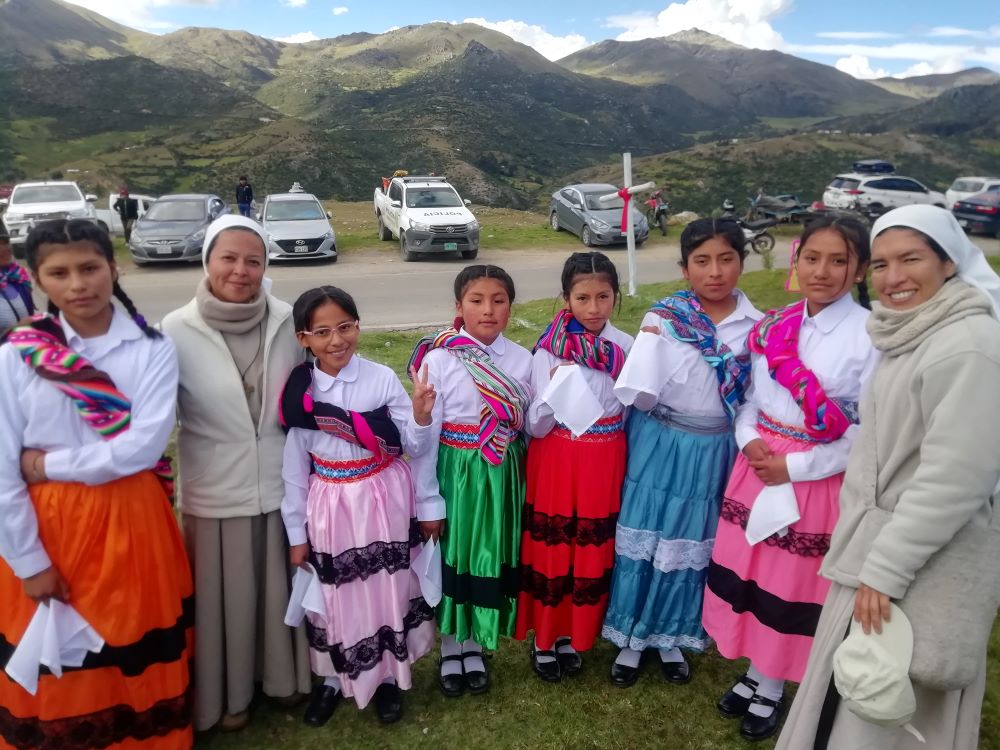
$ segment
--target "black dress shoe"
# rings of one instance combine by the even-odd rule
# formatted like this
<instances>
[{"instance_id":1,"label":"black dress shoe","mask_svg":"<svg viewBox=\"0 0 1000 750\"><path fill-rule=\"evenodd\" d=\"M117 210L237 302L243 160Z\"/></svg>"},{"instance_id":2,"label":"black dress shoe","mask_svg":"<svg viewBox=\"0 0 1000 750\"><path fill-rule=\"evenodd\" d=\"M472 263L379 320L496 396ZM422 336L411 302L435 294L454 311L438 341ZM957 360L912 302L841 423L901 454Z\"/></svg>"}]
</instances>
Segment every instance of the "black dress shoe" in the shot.
<instances>
[{"instance_id":1,"label":"black dress shoe","mask_svg":"<svg viewBox=\"0 0 1000 750\"><path fill-rule=\"evenodd\" d=\"M453 698L460 697L465 692L466 684L462 672L446 675L440 670L440 668L445 662L456 661L461 662L462 657L459 653L454 655L442 656L439 660L439 685L441 691L445 697Z\"/></svg>"},{"instance_id":2,"label":"black dress shoe","mask_svg":"<svg viewBox=\"0 0 1000 750\"><path fill-rule=\"evenodd\" d=\"M561 667L560 663L554 650L538 650L533 645L530 655L533 670L540 679L546 682L554 683L560 681L562 676ZM540 662L538 657L548 657L551 659L544 662Z\"/></svg>"},{"instance_id":3,"label":"black dress shoe","mask_svg":"<svg viewBox=\"0 0 1000 750\"><path fill-rule=\"evenodd\" d=\"M582 656L577 652L567 652L559 651L559 646L568 646L571 642L569 638L560 638L555 640L556 655L562 672L568 676L575 676L582 670L583 662Z\"/></svg>"},{"instance_id":4,"label":"black dress shoe","mask_svg":"<svg viewBox=\"0 0 1000 750\"><path fill-rule=\"evenodd\" d=\"M772 737L777 731L786 706L783 698L777 701L772 700L756 694L751 701L751 705L759 705L774 708L768 717L760 717L748 712L743 718L740 730L740 735L747 740L758 741Z\"/></svg>"},{"instance_id":5,"label":"black dress shoe","mask_svg":"<svg viewBox=\"0 0 1000 750\"><path fill-rule=\"evenodd\" d=\"M391 724L399 721L403 714L403 703L402 690L395 684L383 683L375 690L374 700L379 721L384 724Z\"/></svg>"},{"instance_id":6,"label":"black dress shoe","mask_svg":"<svg viewBox=\"0 0 1000 750\"><path fill-rule=\"evenodd\" d=\"M664 678L669 682L674 684L681 685L690 682L692 675L692 671L690 666L686 659L680 662L660 662Z\"/></svg>"},{"instance_id":7,"label":"black dress shoe","mask_svg":"<svg viewBox=\"0 0 1000 750\"><path fill-rule=\"evenodd\" d=\"M740 718L745 715L749 707L752 697L745 698L734 692L734 689L741 684L747 687L751 692L755 692L759 684L745 675L742 675L722 697L718 702L717 707L721 714L727 718Z\"/></svg>"},{"instance_id":8,"label":"black dress shoe","mask_svg":"<svg viewBox=\"0 0 1000 750\"><path fill-rule=\"evenodd\" d=\"M633 686L638 679L640 670L639 667L631 667L615 662L611 665L610 674L610 680L616 687L627 688Z\"/></svg>"},{"instance_id":9,"label":"black dress shoe","mask_svg":"<svg viewBox=\"0 0 1000 750\"><path fill-rule=\"evenodd\" d=\"M315 727L321 727L327 723L342 699L342 692L337 688L320 684L314 687L303 719L305 724Z\"/></svg>"},{"instance_id":10,"label":"black dress shoe","mask_svg":"<svg viewBox=\"0 0 1000 750\"><path fill-rule=\"evenodd\" d=\"M485 654L481 652L463 653L463 659L464 681L469 693L475 695L486 693L489 688L489 676L488 672L485 668ZM485 669L479 670L469 670L466 665L465 658L481 657Z\"/></svg>"}]
</instances>

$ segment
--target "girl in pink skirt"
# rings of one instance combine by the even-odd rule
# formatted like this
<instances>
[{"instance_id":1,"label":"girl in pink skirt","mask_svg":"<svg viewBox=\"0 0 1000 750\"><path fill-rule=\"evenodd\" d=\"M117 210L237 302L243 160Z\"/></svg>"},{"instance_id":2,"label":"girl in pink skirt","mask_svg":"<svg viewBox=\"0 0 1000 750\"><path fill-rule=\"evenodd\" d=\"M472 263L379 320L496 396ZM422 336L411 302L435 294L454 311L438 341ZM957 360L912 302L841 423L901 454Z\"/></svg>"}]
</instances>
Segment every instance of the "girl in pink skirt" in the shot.
<instances>
[{"instance_id":1,"label":"girl in pink skirt","mask_svg":"<svg viewBox=\"0 0 1000 750\"><path fill-rule=\"evenodd\" d=\"M794 263L805 299L769 313L753 329L748 340L752 361L752 384L747 401L737 412L735 435L740 452L726 490L705 592L703 624L725 658L749 658L752 666L721 699L717 707L727 717L742 718L741 736L754 741L774 735L784 709L783 681L801 681L829 582L817 575L838 515L838 496L851 442L857 430L857 401L877 358L865 329L868 299L864 280L871 252L866 229L854 219L820 219L806 228ZM852 299L851 289L857 283L863 307Z\"/></svg>"},{"instance_id":2,"label":"girl in pink skirt","mask_svg":"<svg viewBox=\"0 0 1000 750\"><path fill-rule=\"evenodd\" d=\"M352 296L337 288L326 286L304 292L292 308L298 340L316 359L293 370L282 397L282 423L289 430L284 453L283 475L286 491L281 511L290 542L292 566L311 565L321 584L326 616L307 612L312 671L325 679L315 687L304 718L307 725L320 726L327 722L343 696L353 697L360 709L374 699L379 720L388 724L402 717L402 690L411 688L411 664L429 651L434 642L433 610L422 598L416 573L410 569L411 552L421 544L416 523L414 487L408 465L402 460L403 450L415 456L427 448L435 391L416 373L412 402L392 369L357 357L359 318Z\"/></svg>"}]
</instances>

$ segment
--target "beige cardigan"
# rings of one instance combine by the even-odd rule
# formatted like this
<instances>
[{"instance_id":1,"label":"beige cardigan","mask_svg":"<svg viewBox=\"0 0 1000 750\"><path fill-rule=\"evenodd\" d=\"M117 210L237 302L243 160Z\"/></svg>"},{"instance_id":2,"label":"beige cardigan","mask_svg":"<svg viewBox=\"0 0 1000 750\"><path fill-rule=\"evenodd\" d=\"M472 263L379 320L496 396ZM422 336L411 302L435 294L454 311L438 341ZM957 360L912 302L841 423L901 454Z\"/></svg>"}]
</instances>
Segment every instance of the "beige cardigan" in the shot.
<instances>
[{"instance_id":1,"label":"beige cardigan","mask_svg":"<svg viewBox=\"0 0 1000 750\"><path fill-rule=\"evenodd\" d=\"M884 352L862 405L861 432L852 449L841 494L841 515L820 573L836 582L856 589L861 582L897 600L903 597L920 568L968 522L989 525L993 498L1000 476L1000 324L990 316L987 298L958 280L947 283L941 313L930 328L894 348L879 345L876 314L868 323L875 345ZM877 492L864 488L864 462L877 454ZM876 408L875 436L864 416ZM868 497L877 496L877 507L872 511ZM864 518L870 512L883 518Z\"/></svg>"},{"instance_id":2,"label":"beige cardigan","mask_svg":"<svg viewBox=\"0 0 1000 750\"><path fill-rule=\"evenodd\" d=\"M295 338L291 306L269 294L264 347L263 401L259 423L253 424L237 368L221 333L207 325L199 313L195 300L167 315L163 322L163 330L175 343L180 363L180 385L178 394L180 479L180 501L183 512L196 517L216 519L253 516L278 510L285 492L281 472L285 436L279 425L278 406L280 394L293 367L304 360L304 351Z\"/></svg>"}]
</instances>

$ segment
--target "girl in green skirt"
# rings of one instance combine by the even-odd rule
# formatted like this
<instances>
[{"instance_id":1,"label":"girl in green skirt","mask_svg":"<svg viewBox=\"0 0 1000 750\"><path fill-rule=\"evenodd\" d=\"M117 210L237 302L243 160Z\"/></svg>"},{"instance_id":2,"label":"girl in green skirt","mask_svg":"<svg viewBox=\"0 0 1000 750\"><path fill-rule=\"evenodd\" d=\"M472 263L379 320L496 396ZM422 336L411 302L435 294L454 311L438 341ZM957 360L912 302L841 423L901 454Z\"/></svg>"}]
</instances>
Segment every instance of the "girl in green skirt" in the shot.
<instances>
[{"instance_id":1,"label":"girl in green skirt","mask_svg":"<svg viewBox=\"0 0 1000 750\"><path fill-rule=\"evenodd\" d=\"M442 639L439 685L446 696L456 697L467 691L476 695L488 690L489 678L482 654L483 648L496 649L500 635L512 636L515 628L522 504L525 498L523 422L530 400L531 353L503 336L515 294L513 281L503 269L488 264L468 266L455 279L456 319L452 327L420 340L410 360L410 374L432 385L438 394L432 415L432 428L438 437L433 448L412 462L417 489L417 513L424 539L440 539L442 555L442 598L437 613Z\"/></svg>"}]
</instances>

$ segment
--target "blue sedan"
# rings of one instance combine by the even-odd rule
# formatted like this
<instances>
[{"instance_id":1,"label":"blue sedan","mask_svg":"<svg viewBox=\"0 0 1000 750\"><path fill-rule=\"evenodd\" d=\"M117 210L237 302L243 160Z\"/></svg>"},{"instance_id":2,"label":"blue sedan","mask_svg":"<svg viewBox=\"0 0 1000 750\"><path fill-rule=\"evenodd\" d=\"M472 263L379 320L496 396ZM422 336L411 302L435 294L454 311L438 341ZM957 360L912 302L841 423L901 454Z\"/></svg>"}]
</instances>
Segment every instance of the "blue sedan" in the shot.
<instances>
[{"instance_id":1,"label":"blue sedan","mask_svg":"<svg viewBox=\"0 0 1000 750\"><path fill-rule=\"evenodd\" d=\"M970 196L955 203L951 211L966 232L987 234L1000 238L1000 185L997 188Z\"/></svg>"},{"instance_id":2,"label":"blue sedan","mask_svg":"<svg viewBox=\"0 0 1000 750\"><path fill-rule=\"evenodd\" d=\"M623 200L617 197L609 201L600 201L601 196L618 193L618 188L609 184L576 184L567 186L553 194L550 202L549 213L550 226L554 231L567 230L578 236L585 246L606 245L626 242L626 228L622 227ZM631 202L636 245L640 245L649 237L649 227L646 218L638 209L634 197Z\"/></svg>"}]
</instances>

